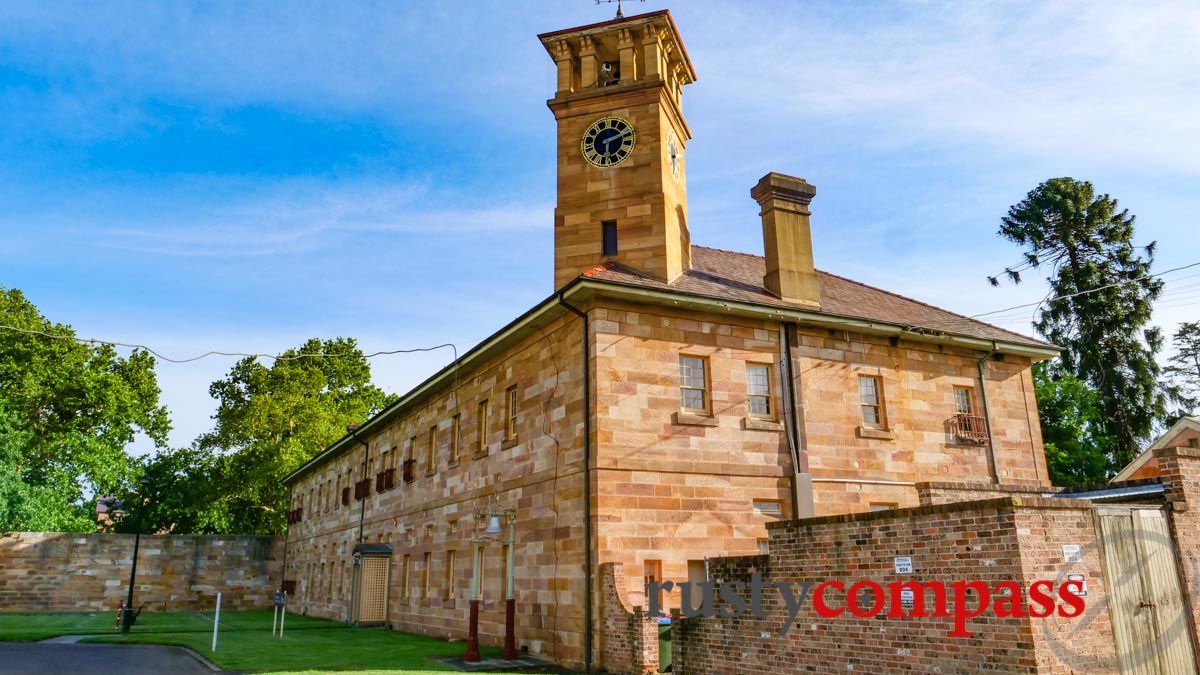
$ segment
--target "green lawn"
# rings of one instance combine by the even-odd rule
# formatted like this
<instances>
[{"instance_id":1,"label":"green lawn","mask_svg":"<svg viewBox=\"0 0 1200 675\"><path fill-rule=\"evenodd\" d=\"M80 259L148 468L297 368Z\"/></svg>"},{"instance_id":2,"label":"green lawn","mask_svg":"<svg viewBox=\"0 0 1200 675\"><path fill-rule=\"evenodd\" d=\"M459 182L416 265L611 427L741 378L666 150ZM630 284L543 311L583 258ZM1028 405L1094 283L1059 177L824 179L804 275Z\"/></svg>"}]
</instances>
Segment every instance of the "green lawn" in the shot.
<instances>
[{"instance_id":1,"label":"green lawn","mask_svg":"<svg viewBox=\"0 0 1200 675\"><path fill-rule=\"evenodd\" d=\"M380 629L352 629L341 623L295 615L288 616L283 639L271 636L272 611L222 612L217 652L211 652L212 613L152 613L148 611L139 618L130 635L122 635L113 629L114 613L0 614L0 641L33 641L61 635L96 634L85 641L179 645L190 648L225 670L267 672L276 675L292 675L355 671L355 675L422 675L453 670L437 660L464 654L465 646L462 642L451 643L432 638ZM484 656L498 656L499 649L483 648Z\"/></svg>"}]
</instances>

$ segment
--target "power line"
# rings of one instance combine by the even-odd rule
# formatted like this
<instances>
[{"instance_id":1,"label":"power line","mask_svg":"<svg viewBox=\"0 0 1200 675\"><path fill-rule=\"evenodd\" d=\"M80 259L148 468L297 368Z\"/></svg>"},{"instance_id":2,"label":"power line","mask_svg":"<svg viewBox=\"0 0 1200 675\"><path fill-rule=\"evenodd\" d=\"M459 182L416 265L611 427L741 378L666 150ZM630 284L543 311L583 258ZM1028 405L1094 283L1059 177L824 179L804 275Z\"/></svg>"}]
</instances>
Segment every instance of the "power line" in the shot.
<instances>
[{"instance_id":1,"label":"power line","mask_svg":"<svg viewBox=\"0 0 1200 675\"><path fill-rule=\"evenodd\" d=\"M256 358L268 358L277 361L292 361L310 358L345 357L358 357L352 353L330 353L300 354L287 356L258 353L225 352L213 350L193 357L181 359L173 359L146 345L93 338L82 338L74 336L53 334L42 331L0 324L0 329L26 334L36 335L53 339L64 340L93 345L97 344L138 349L145 351L164 361L177 364L183 364L197 361L212 356ZM432 351L449 347L453 352L455 361L458 360L457 348L452 342L428 347L378 351L362 355L363 359L381 356Z\"/></svg>"},{"instance_id":2,"label":"power line","mask_svg":"<svg viewBox=\"0 0 1200 675\"><path fill-rule=\"evenodd\" d=\"M1049 297L1039 301L1028 303L968 316L962 316L940 321L930 322L917 326L910 326L905 332L911 332L923 329L947 327L948 328L968 326L978 324L981 317L996 317L992 320L1000 322L1007 322L1012 318L1019 318L1012 315L1013 310L1041 307L1044 303L1081 296L1140 281L1142 278L1112 283L1094 288L1054 297ZM1172 273L1200 266L1200 261L1173 268L1147 276L1151 278L1163 276ZM1186 298L1172 298L1167 302L1174 302ZM1177 281L1181 279L1192 278L1190 275L1172 281ZM1036 315L1036 308L1032 313Z\"/></svg>"},{"instance_id":3,"label":"power line","mask_svg":"<svg viewBox=\"0 0 1200 675\"><path fill-rule=\"evenodd\" d=\"M1037 306L1045 302L1049 302L1076 297L1139 281L1141 278L1124 281L1116 282L1091 289L1076 292L1051 298L1038 302L1019 305L1004 309L973 315L969 318L977 318L1005 312L1014 309ZM1173 272L1194 267L1200 266L1200 262L1196 262L1191 264L1170 269L1159 273L1146 275L1151 278L1161 276Z\"/></svg>"}]
</instances>

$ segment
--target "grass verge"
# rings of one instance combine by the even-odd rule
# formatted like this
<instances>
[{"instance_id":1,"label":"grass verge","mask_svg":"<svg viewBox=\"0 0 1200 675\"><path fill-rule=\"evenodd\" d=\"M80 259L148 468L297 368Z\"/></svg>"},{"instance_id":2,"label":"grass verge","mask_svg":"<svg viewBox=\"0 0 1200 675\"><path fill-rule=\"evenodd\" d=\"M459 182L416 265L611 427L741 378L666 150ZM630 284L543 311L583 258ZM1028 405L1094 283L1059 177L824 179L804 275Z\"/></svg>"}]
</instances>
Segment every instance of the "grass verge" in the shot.
<instances>
[{"instance_id":1,"label":"grass verge","mask_svg":"<svg viewBox=\"0 0 1200 675\"><path fill-rule=\"evenodd\" d=\"M213 614L196 612L144 613L129 635L123 635L113 629L114 615L110 613L0 614L0 641L35 641L62 635L92 634L85 642L175 645L190 648L223 669L293 675L353 671L358 675L422 675L453 670L438 660L462 655L466 649L463 642L451 643L429 637L381 629L355 629L333 621L293 615L288 616L283 638L271 636L272 611L222 612L217 651L211 652ZM500 650L484 648L484 656L497 656Z\"/></svg>"}]
</instances>

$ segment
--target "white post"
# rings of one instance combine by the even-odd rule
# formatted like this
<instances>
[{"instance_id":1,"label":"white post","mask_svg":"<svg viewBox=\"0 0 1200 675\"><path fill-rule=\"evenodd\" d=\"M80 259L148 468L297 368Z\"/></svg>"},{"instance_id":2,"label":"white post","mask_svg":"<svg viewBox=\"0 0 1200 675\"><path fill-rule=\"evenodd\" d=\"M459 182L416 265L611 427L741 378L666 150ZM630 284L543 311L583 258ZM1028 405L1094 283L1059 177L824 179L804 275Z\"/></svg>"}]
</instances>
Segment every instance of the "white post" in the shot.
<instances>
[{"instance_id":1,"label":"white post","mask_svg":"<svg viewBox=\"0 0 1200 675\"><path fill-rule=\"evenodd\" d=\"M288 592L284 591L284 605L281 609L281 614L278 637L282 638L284 628L284 624L286 619L286 607L287 593Z\"/></svg>"},{"instance_id":2,"label":"white post","mask_svg":"<svg viewBox=\"0 0 1200 675\"><path fill-rule=\"evenodd\" d=\"M220 617L221 593L218 592L217 598L212 645L212 651L215 652L217 645L219 623Z\"/></svg>"},{"instance_id":3,"label":"white post","mask_svg":"<svg viewBox=\"0 0 1200 675\"><path fill-rule=\"evenodd\" d=\"M278 619L279 610L278 606L273 606L273 614L272 637L276 634Z\"/></svg>"}]
</instances>

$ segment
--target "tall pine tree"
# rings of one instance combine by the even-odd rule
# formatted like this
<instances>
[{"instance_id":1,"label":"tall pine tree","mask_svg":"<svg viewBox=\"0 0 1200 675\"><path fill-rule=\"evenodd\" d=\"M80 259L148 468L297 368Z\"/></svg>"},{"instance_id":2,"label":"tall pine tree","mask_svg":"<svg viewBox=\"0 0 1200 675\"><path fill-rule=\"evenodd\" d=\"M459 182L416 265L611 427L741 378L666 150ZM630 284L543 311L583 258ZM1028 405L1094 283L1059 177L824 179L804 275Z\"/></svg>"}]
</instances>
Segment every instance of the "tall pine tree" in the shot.
<instances>
[{"instance_id":1,"label":"tall pine tree","mask_svg":"<svg viewBox=\"0 0 1200 675\"><path fill-rule=\"evenodd\" d=\"M1021 271L1031 269L1045 274L1051 292L1034 325L1039 334L1065 349L1057 362L1050 367L1050 378L1076 377L1096 393L1100 417L1093 439L1109 445L1102 450L1115 470L1133 459L1151 435L1154 422L1165 415L1166 399L1159 383L1160 368L1154 356L1162 346L1161 331L1149 325L1153 303L1164 284L1150 275L1155 243L1138 250L1133 243L1135 218L1107 194L1097 196L1091 183L1066 177L1047 180L1008 210L998 234L1025 248L1023 264L1004 271L1008 278L1019 284Z\"/></svg>"}]
</instances>

